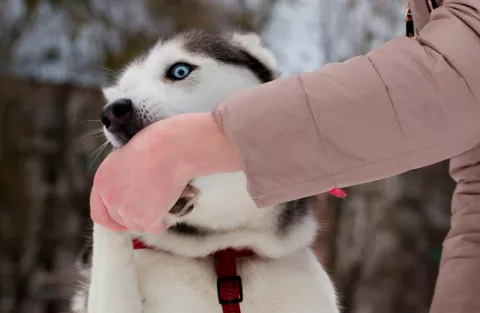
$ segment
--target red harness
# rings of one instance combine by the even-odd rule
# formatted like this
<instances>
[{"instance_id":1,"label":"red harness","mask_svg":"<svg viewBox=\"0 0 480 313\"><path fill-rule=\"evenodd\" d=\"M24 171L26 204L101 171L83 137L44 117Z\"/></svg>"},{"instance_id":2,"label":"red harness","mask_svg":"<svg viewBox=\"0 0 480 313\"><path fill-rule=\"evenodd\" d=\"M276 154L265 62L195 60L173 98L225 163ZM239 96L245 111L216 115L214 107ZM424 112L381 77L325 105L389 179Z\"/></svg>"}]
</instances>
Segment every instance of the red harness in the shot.
<instances>
[{"instance_id":1,"label":"red harness","mask_svg":"<svg viewBox=\"0 0 480 313\"><path fill-rule=\"evenodd\" d=\"M236 259L240 257L249 257L254 256L254 252L248 249L242 250L227 249L218 251L213 254L216 262L217 284L217 291L219 303L222 305L223 313L239 313L241 312L239 304L243 301L243 293L241 277L237 275ZM132 241L133 249L153 249L140 240L135 239Z\"/></svg>"}]
</instances>

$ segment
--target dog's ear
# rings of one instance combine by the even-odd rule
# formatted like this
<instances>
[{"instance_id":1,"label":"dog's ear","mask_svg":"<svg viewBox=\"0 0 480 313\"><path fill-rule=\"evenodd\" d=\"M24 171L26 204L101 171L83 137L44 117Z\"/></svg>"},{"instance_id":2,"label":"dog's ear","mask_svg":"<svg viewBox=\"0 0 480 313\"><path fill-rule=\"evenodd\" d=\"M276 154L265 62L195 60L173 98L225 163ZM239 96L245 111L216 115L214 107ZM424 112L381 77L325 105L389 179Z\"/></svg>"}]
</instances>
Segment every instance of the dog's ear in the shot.
<instances>
[{"instance_id":1,"label":"dog's ear","mask_svg":"<svg viewBox=\"0 0 480 313\"><path fill-rule=\"evenodd\" d=\"M274 73L276 72L276 62L275 58L271 52L267 48L263 46L261 38L257 34L253 33L233 33L232 37L232 41L234 45L244 50L251 55L257 59L269 69Z\"/></svg>"}]
</instances>

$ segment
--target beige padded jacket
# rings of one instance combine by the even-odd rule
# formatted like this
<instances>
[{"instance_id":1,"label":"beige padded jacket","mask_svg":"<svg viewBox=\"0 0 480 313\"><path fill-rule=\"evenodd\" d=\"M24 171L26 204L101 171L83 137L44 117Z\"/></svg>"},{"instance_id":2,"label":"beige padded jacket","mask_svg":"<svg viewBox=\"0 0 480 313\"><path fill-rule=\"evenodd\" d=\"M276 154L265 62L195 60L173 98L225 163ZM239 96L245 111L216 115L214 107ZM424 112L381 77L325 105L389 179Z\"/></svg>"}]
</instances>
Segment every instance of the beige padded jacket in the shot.
<instances>
[{"instance_id":1,"label":"beige padded jacket","mask_svg":"<svg viewBox=\"0 0 480 313\"><path fill-rule=\"evenodd\" d=\"M453 202L452 229L445 242L441 268L431 313L480 313L480 147L473 149L480 141L480 0L443 0L430 15L427 5L428 0L409 0L417 33L416 38L400 37L387 42L366 55L353 58L341 63L329 64L318 70L265 84L253 90L242 93L216 107L214 114L217 121L224 129L241 156L250 194L259 207L324 192L334 187L344 187L376 180L451 158L451 175L458 182Z\"/></svg>"}]
</instances>

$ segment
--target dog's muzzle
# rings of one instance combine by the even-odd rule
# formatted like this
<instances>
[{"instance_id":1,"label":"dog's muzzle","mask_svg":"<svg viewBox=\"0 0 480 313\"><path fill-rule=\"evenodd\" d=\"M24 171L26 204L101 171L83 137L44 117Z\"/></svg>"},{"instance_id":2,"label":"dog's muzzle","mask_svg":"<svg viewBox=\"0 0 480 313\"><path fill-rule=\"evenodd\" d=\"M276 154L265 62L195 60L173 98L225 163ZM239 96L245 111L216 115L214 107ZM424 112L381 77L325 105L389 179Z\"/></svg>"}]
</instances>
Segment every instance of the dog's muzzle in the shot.
<instances>
[{"instance_id":1,"label":"dog's muzzle","mask_svg":"<svg viewBox=\"0 0 480 313\"><path fill-rule=\"evenodd\" d=\"M134 122L134 109L131 99L118 99L108 104L107 104L101 114L100 118L102 123L107 131L116 136L118 140L124 144L128 142L140 129Z\"/></svg>"}]
</instances>

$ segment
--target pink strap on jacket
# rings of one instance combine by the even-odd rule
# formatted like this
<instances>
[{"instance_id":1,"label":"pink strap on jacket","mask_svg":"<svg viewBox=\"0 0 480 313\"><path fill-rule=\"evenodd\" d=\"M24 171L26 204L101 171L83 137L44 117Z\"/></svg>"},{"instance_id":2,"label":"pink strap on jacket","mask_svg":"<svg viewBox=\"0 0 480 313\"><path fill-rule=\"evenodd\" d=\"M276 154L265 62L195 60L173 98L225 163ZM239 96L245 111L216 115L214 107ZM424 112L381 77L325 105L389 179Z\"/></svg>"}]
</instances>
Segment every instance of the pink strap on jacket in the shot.
<instances>
[{"instance_id":1,"label":"pink strap on jacket","mask_svg":"<svg viewBox=\"0 0 480 313\"><path fill-rule=\"evenodd\" d=\"M335 188L331 190L330 189L329 193L339 198L345 199L347 197L347 193L343 190L338 188Z\"/></svg>"}]
</instances>

